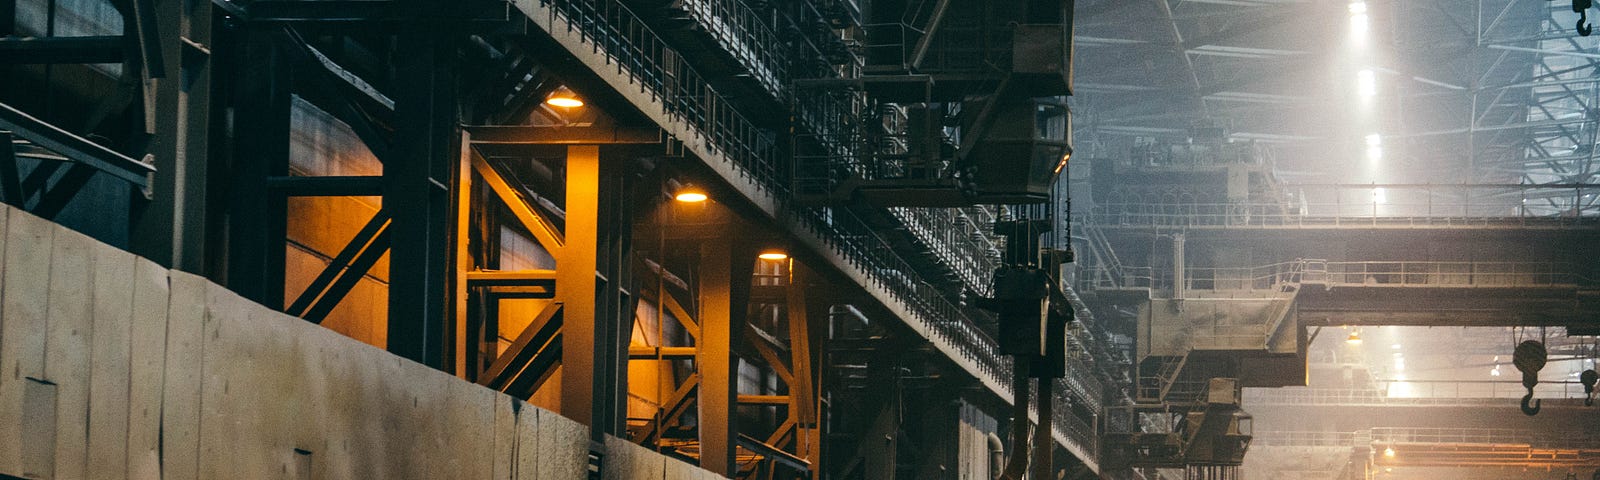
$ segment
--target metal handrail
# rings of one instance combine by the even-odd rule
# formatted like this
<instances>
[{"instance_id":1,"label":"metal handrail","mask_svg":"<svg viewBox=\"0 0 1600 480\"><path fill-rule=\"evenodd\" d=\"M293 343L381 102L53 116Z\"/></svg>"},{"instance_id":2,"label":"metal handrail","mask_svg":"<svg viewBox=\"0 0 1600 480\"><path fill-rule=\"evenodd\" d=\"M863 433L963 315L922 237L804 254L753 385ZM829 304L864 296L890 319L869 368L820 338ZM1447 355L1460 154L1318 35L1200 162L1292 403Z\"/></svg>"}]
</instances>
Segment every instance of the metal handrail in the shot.
<instances>
[{"instance_id":1,"label":"metal handrail","mask_svg":"<svg viewBox=\"0 0 1600 480\"><path fill-rule=\"evenodd\" d=\"M777 36L762 20L759 16L740 0L685 0L678 6L695 20L729 52L733 53L762 85L776 98L785 98L787 94L786 82L789 78L783 52L774 52L771 46L782 45Z\"/></svg>"},{"instance_id":2,"label":"metal handrail","mask_svg":"<svg viewBox=\"0 0 1600 480\"><path fill-rule=\"evenodd\" d=\"M1374 201L1351 203L1305 203L1292 208L1273 203L1100 203L1089 211L1074 214L1074 223L1101 226L1133 226L1183 228L1204 227L1359 227L1456 227L1509 225L1580 224L1591 225L1600 224L1600 206L1580 206L1558 212L1551 212L1546 208L1532 208L1519 199L1503 198L1493 203L1471 202L1382 203ZM1570 189L1551 187L1562 193ZM1577 189L1581 198L1586 189Z\"/></svg>"},{"instance_id":3,"label":"metal handrail","mask_svg":"<svg viewBox=\"0 0 1600 480\"><path fill-rule=\"evenodd\" d=\"M1527 391L1517 381L1492 383L1485 388L1460 388L1456 385L1448 389L1434 388L1418 389L1414 387L1438 382L1405 382L1411 390L1409 396L1390 396L1390 389L1284 388L1246 389L1243 399L1248 405L1296 405L1319 406L1345 405L1352 406L1413 405L1484 406L1510 406ZM1536 399L1580 399L1584 397L1581 386L1543 383L1535 387Z\"/></svg>"},{"instance_id":4,"label":"metal handrail","mask_svg":"<svg viewBox=\"0 0 1600 480\"><path fill-rule=\"evenodd\" d=\"M153 165L137 160L104 146L57 127L0 102L0 131L10 132L16 137L63 156L71 161L83 164L125 181L140 189L148 188L151 175L156 171ZM7 144L0 147L10 149L14 146Z\"/></svg>"},{"instance_id":5,"label":"metal handrail","mask_svg":"<svg viewBox=\"0 0 1600 480\"><path fill-rule=\"evenodd\" d=\"M1600 285L1600 281L1583 272L1576 264L1561 262L1459 262L1437 261L1364 261L1330 262L1323 260L1301 260L1253 267L1190 267L1184 269L1184 291L1280 291L1303 284L1322 285L1329 288L1344 287L1509 288L1571 287ZM1172 289L1172 269L1160 267L1120 267L1116 284L1123 287L1161 289ZM1102 277L1112 272L1093 272L1087 277ZM1097 265L1090 268L1105 268Z\"/></svg>"},{"instance_id":6,"label":"metal handrail","mask_svg":"<svg viewBox=\"0 0 1600 480\"><path fill-rule=\"evenodd\" d=\"M1600 449L1600 437L1564 434L1522 429L1486 428L1405 428L1382 427L1350 432L1284 431L1257 431L1253 433L1252 446L1340 447L1349 447L1365 445L1377 445L1381 446L1410 443L1502 445L1559 446L1563 448Z\"/></svg>"}]
</instances>

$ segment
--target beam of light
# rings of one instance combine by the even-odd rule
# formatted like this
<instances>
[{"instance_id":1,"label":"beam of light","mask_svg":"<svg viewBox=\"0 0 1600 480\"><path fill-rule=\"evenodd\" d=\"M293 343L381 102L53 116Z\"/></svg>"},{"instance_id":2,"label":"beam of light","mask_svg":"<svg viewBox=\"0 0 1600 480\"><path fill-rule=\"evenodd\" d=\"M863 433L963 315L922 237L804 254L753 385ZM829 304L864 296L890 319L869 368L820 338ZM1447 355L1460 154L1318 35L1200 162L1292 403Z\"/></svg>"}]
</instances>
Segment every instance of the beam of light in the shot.
<instances>
[{"instance_id":1,"label":"beam of light","mask_svg":"<svg viewBox=\"0 0 1600 480\"><path fill-rule=\"evenodd\" d=\"M1375 203L1380 204L1387 204L1386 188L1379 187L1374 189L1373 194L1373 199Z\"/></svg>"},{"instance_id":2,"label":"beam of light","mask_svg":"<svg viewBox=\"0 0 1600 480\"><path fill-rule=\"evenodd\" d=\"M1354 42L1359 45L1364 45L1369 28L1369 23L1368 8L1366 3L1362 1L1358 1L1347 4L1350 15L1350 33Z\"/></svg>"},{"instance_id":3,"label":"beam of light","mask_svg":"<svg viewBox=\"0 0 1600 480\"><path fill-rule=\"evenodd\" d=\"M1395 381L1389 384L1387 392L1387 396L1391 398L1402 397L1412 397L1416 396L1413 386L1408 380L1407 376L1403 374L1395 374Z\"/></svg>"},{"instance_id":4,"label":"beam of light","mask_svg":"<svg viewBox=\"0 0 1600 480\"><path fill-rule=\"evenodd\" d=\"M1363 98L1369 98L1374 97L1377 93L1377 89L1375 73L1372 69L1362 69L1357 74L1358 93Z\"/></svg>"},{"instance_id":5,"label":"beam of light","mask_svg":"<svg viewBox=\"0 0 1600 480\"><path fill-rule=\"evenodd\" d=\"M1382 160L1383 156L1382 139L1379 134L1370 134L1365 137L1367 159L1372 162L1378 162Z\"/></svg>"}]
</instances>

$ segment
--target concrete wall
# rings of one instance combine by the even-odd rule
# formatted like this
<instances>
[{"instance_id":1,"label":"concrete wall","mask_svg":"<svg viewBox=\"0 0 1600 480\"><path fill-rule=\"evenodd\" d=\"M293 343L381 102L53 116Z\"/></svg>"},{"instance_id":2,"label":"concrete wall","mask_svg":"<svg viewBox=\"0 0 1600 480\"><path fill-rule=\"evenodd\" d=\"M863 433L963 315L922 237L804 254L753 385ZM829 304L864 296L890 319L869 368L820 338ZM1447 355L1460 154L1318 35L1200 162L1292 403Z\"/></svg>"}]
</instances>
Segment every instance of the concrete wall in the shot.
<instances>
[{"instance_id":1,"label":"concrete wall","mask_svg":"<svg viewBox=\"0 0 1600 480\"><path fill-rule=\"evenodd\" d=\"M80 479L327 479L422 478L572 480L587 478L588 428L545 410L399 358L367 344L252 303L195 275L169 270L32 215L7 207L0 209L0 368L0 477ZM613 439L605 467L607 479L715 478L708 473Z\"/></svg>"}]
</instances>

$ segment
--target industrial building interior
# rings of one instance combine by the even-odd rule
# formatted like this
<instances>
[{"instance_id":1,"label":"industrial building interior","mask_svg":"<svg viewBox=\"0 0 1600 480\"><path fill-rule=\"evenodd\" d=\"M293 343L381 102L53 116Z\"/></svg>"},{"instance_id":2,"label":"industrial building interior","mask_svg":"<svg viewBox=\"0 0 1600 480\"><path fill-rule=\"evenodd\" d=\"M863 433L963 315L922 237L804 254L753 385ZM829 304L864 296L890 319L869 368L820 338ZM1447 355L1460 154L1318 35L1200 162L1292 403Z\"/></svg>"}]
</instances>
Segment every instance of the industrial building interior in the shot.
<instances>
[{"instance_id":1,"label":"industrial building interior","mask_svg":"<svg viewBox=\"0 0 1600 480\"><path fill-rule=\"evenodd\" d=\"M1600 56L1585 0L0 0L0 356L0 479L369 479L1128 480L1600 480L1600 407L1594 406L1600 334Z\"/></svg>"}]
</instances>

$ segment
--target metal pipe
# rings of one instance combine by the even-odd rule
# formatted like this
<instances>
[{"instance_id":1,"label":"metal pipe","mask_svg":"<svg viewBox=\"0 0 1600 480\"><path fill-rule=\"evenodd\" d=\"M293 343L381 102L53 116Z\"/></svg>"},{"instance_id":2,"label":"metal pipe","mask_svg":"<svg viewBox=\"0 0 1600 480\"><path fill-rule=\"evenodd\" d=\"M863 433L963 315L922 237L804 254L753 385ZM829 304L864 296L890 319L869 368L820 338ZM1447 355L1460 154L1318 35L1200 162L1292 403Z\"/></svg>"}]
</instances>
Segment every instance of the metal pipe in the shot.
<instances>
[{"instance_id":1,"label":"metal pipe","mask_svg":"<svg viewBox=\"0 0 1600 480\"><path fill-rule=\"evenodd\" d=\"M1053 456L1055 445L1052 437L1053 429L1053 405L1051 388L1053 383L1051 378L1041 378L1037 381L1038 389L1037 401L1038 405L1038 426L1035 432L1033 457L1031 461L1030 479L1048 480L1053 477Z\"/></svg>"},{"instance_id":2,"label":"metal pipe","mask_svg":"<svg viewBox=\"0 0 1600 480\"><path fill-rule=\"evenodd\" d=\"M996 434L992 432L987 435L987 440L990 451L989 462L989 478L998 480L1003 473L1004 465L1006 461L1005 450L1003 440Z\"/></svg>"},{"instance_id":3,"label":"metal pipe","mask_svg":"<svg viewBox=\"0 0 1600 480\"><path fill-rule=\"evenodd\" d=\"M1029 387L1028 362L1022 361L1016 361L1013 366L1014 374L1012 445L1012 455L999 480L1023 480L1028 464L1029 436L1028 402L1029 398Z\"/></svg>"}]
</instances>

